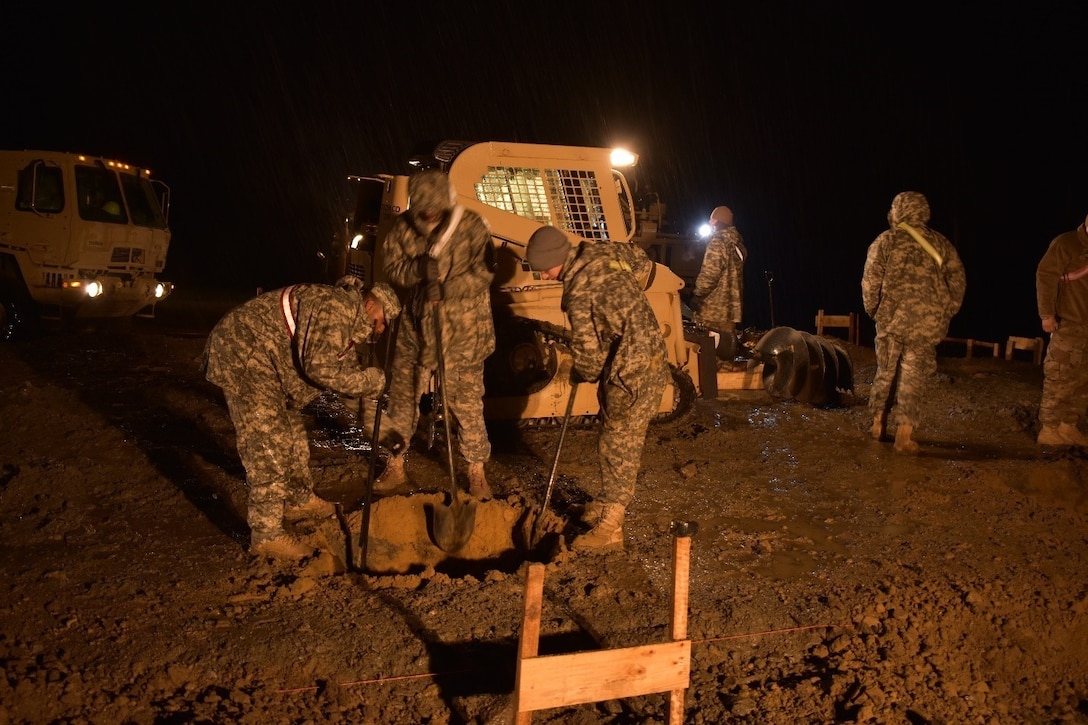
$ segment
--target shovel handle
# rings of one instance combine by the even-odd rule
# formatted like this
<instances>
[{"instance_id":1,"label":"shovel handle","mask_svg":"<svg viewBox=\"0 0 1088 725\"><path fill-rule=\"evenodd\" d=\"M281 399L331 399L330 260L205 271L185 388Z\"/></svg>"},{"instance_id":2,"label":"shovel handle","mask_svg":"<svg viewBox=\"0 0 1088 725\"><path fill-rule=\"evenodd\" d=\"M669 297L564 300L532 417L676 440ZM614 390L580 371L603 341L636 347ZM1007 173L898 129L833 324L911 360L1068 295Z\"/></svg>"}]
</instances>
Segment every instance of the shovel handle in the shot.
<instances>
[{"instance_id":1,"label":"shovel handle","mask_svg":"<svg viewBox=\"0 0 1088 725\"><path fill-rule=\"evenodd\" d=\"M443 421L445 430L447 462L449 472L450 484L451 504L459 502L453 454L452 433L450 418L451 414L447 402L445 361L444 359L440 302L434 300L433 305L438 381Z\"/></svg>"},{"instance_id":2,"label":"shovel handle","mask_svg":"<svg viewBox=\"0 0 1088 725\"><path fill-rule=\"evenodd\" d=\"M390 386L395 341L399 326L399 319L394 319L389 330L385 342L385 384L377 400L371 436L371 445L368 466L368 474L364 492L362 511L362 519L359 537L360 561L360 569L365 571L367 558L373 489L375 475L379 435L383 407L387 399Z\"/></svg>"},{"instance_id":3,"label":"shovel handle","mask_svg":"<svg viewBox=\"0 0 1088 725\"><path fill-rule=\"evenodd\" d=\"M543 510L547 510L549 505L554 483L557 473L558 465L563 443L573 409L578 383L572 383L556 449L552 464L543 504Z\"/></svg>"}]
</instances>

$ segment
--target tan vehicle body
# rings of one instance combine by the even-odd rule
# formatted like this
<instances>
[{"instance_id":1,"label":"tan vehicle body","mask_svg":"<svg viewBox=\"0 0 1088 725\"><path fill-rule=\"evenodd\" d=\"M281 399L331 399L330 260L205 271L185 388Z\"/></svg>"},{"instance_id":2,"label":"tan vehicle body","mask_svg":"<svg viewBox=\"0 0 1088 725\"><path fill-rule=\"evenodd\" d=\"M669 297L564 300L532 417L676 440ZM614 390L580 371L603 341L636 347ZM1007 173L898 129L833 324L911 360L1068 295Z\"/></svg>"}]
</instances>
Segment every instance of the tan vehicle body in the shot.
<instances>
[{"instance_id":1,"label":"tan vehicle body","mask_svg":"<svg viewBox=\"0 0 1088 725\"><path fill-rule=\"evenodd\" d=\"M570 325L561 307L562 283L543 280L524 263L524 248L533 231L548 224L566 233L575 242L631 244L636 235L638 220L629 186L623 174L612 166L609 149L520 143L485 142L472 144L446 141L435 150L434 157L420 162L447 172L461 205L480 214L489 223L498 263L492 290L492 306L496 322L497 350L489 360L485 378L485 416L490 420L545 421L563 418L569 393L570 354L562 338ZM673 370L673 383L662 398L658 419L669 419L687 411L697 394L717 395L700 384L700 342L686 339L679 295L685 281L658 262L645 294L660 324ZM407 175L352 177L359 185L359 203L349 226L342 263L335 268L377 281L383 280L380 242L397 215L408 209ZM599 411L595 385L579 386L572 415L595 416Z\"/></svg>"},{"instance_id":2,"label":"tan vehicle body","mask_svg":"<svg viewBox=\"0 0 1088 725\"><path fill-rule=\"evenodd\" d=\"M168 296L172 286L157 279L165 264L170 241L167 217L169 190L160 182L152 181L149 172L117 161L71 153L31 150L2 150L0 158L0 334L7 331L16 315L32 315L50 319L128 317L138 313L151 314L154 304Z\"/></svg>"}]
</instances>

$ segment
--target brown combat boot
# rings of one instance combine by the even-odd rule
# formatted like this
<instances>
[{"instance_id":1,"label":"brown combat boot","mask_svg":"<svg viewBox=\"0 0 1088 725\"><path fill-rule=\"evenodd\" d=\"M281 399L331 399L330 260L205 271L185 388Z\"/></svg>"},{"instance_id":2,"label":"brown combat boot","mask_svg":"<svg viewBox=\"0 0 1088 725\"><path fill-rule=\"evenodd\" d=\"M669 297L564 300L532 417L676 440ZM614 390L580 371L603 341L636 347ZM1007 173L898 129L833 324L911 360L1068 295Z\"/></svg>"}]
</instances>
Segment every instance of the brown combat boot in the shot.
<instances>
[{"instance_id":1,"label":"brown combat boot","mask_svg":"<svg viewBox=\"0 0 1088 725\"><path fill-rule=\"evenodd\" d=\"M1044 425L1040 431L1037 438L1037 444L1044 446L1066 446L1071 445L1059 431L1058 426Z\"/></svg>"},{"instance_id":2,"label":"brown combat boot","mask_svg":"<svg viewBox=\"0 0 1088 725\"><path fill-rule=\"evenodd\" d=\"M596 523L591 530L584 534L576 537L571 544L571 550L591 550L597 552L603 552L611 550L622 550L624 545L623 530L623 522L625 514L625 508L622 504L608 503L600 504L600 514Z\"/></svg>"},{"instance_id":3,"label":"brown combat boot","mask_svg":"<svg viewBox=\"0 0 1088 725\"><path fill-rule=\"evenodd\" d=\"M469 463L468 472L469 484L468 493L472 496L484 500L492 498L492 492L486 479L484 462Z\"/></svg>"},{"instance_id":4,"label":"brown combat boot","mask_svg":"<svg viewBox=\"0 0 1088 725\"><path fill-rule=\"evenodd\" d=\"M902 424L897 427L895 438L894 450L900 453L916 453L919 449L919 445L912 438L913 426Z\"/></svg>"},{"instance_id":5,"label":"brown combat boot","mask_svg":"<svg viewBox=\"0 0 1088 725\"><path fill-rule=\"evenodd\" d=\"M604 504L595 500L591 500L584 504L578 517L580 522L585 525L592 527L599 520Z\"/></svg>"},{"instance_id":6,"label":"brown combat boot","mask_svg":"<svg viewBox=\"0 0 1088 725\"><path fill-rule=\"evenodd\" d=\"M1085 447L1088 446L1088 438L1079 429L1076 425L1068 423L1061 423L1057 429L1058 434L1065 440L1068 445Z\"/></svg>"},{"instance_id":7,"label":"brown combat boot","mask_svg":"<svg viewBox=\"0 0 1088 725\"><path fill-rule=\"evenodd\" d=\"M375 479L372 490L373 494L381 496L393 495L401 491L408 483L405 461L405 455L403 454L393 455L388 458L384 471Z\"/></svg>"},{"instance_id":8,"label":"brown combat boot","mask_svg":"<svg viewBox=\"0 0 1088 725\"><path fill-rule=\"evenodd\" d=\"M322 519L334 517L336 509L334 504L323 499L315 495L311 494L309 500L302 504L294 506L286 506L283 518L287 521L297 521L307 519Z\"/></svg>"},{"instance_id":9,"label":"brown combat boot","mask_svg":"<svg viewBox=\"0 0 1088 725\"><path fill-rule=\"evenodd\" d=\"M314 550L296 539L285 533L250 544L250 552L255 555L268 557L282 561L296 562L313 554Z\"/></svg>"},{"instance_id":10,"label":"brown combat boot","mask_svg":"<svg viewBox=\"0 0 1088 725\"><path fill-rule=\"evenodd\" d=\"M883 415L875 415L870 432L871 437L875 440L880 441L883 437L885 433L885 423Z\"/></svg>"}]
</instances>

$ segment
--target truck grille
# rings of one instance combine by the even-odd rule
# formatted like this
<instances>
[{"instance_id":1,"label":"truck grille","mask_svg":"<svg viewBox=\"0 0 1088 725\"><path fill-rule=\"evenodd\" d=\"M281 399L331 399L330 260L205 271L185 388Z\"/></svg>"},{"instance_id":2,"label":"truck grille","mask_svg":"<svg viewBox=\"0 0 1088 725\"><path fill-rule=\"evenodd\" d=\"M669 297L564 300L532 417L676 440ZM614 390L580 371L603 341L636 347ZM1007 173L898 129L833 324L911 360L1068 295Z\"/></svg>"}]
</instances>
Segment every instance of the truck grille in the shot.
<instances>
[{"instance_id":1,"label":"truck grille","mask_svg":"<svg viewBox=\"0 0 1088 725\"><path fill-rule=\"evenodd\" d=\"M144 264L145 253L142 248L116 247L112 249L110 265L127 264Z\"/></svg>"}]
</instances>

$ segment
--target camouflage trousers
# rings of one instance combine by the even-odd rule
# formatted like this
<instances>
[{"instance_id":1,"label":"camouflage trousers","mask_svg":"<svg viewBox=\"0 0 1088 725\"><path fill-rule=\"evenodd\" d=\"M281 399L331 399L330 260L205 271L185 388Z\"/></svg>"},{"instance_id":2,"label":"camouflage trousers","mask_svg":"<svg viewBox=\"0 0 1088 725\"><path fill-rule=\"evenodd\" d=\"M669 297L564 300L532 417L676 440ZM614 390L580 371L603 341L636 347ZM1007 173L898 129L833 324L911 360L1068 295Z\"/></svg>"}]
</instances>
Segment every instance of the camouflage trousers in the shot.
<instances>
[{"instance_id":1,"label":"camouflage trousers","mask_svg":"<svg viewBox=\"0 0 1088 725\"><path fill-rule=\"evenodd\" d=\"M1088 405L1088 326L1062 321L1057 329L1051 336L1043 366L1044 380L1040 404L1039 420L1045 426L1055 426L1063 423L1078 424Z\"/></svg>"},{"instance_id":2,"label":"camouflage trousers","mask_svg":"<svg viewBox=\"0 0 1088 725\"><path fill-rule=\"evenodd\" d=\"M484 385L483 381L484 359L475 360L472 351L447 351L445 356L446 396L452 429L460 455L468 463L487 462L490 457L491 450L483 413ZM433 370L418 363L421 358L418 334L411 324L402 324L398 337L391 372L388 409L382 420L380 435L383 440L391 431L398 434L409 443L419 423L421 397L430 389Z\"/></svg>"},{"instance_id":3,"label":"camouflage trousers","mask_svg":"<svg viewBox=\"0 0 1088 725\"><path fill-rule=\"evenodd\" d=\"M921 422L921 405L927 385L936 372L936 347L928 344L910 344L890 335L883 335L878 333L875 339L876 370L870 391L869 409L873 416L883 415L889 428L905 425L916 426Z\"/></svg>"},{"instance_id":4,"label":"camouflage trousers","mask_svg":"<svg viewBox=\"0 0 1088 725\"><path fill-rule=\"evenodd\" d=\"M668 378L668 373L663 365L651 369L632 379L616 380L606 379L599 385L598 394L601 410L602 424L598 442L598 454L601 476L600 489L592 498L603 503L617 503L627 507L634 497L643 448L649 423L658 410Z\"/></svg>"},{"instance_id":5,"label":"camouflage trousers","mask_svg":"<svg viewBox=\"0 0 1088 725\"><path fill-rule=\"evenodd\" d=\"M314 491L309 466L309 440L300 414L290 408L278 386L248 384L237 390L224 391L229 413L236 432L238 454L245 469L248 489L247 522L251 530L251 541L255 543L271 538L283 532L284 505L298 505L308 500Z\"/></svg>"}]
</instances>

